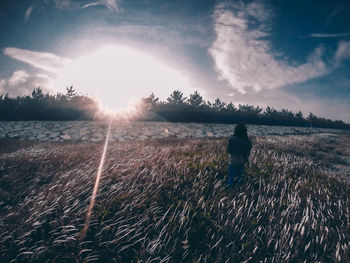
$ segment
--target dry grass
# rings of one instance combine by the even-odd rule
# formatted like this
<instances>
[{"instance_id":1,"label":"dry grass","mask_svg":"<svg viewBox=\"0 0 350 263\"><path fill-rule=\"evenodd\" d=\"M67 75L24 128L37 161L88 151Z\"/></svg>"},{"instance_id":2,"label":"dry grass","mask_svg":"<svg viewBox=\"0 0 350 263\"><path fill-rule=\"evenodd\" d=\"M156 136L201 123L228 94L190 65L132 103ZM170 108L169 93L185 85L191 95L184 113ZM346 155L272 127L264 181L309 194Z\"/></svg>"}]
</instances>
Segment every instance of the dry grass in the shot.
<instances>
[{"instance_id":1,"label":"dry grass","mask_svg":"<svg viewBox=\"0 0 350 263\"><path fill-rule=\"evenodd\" d=\"M280 153L287 153L298 156L307 158L312 160L316 163L329 169L335 170L338 175L348 177L350 180L350 133L345 131L344 130L343 134L335 135L320 134L316 135L306 136L293 135L289 136L273 136L259 137L264 138L265 142L261 146L266 150L271 149Z\"/></svg>"},{"instance_id":2,"label":"dry grass","mask_svg":"<svg viewBox=\"0 0 350 263\"><path fill-rule=\"evenodd\" d=\"M84 240L79 240L103 145L97 143L88 145L83 143L36 143L8 141L1 141L0 170L0 256L3 262L43 262L47 260L55 262L214 262L331 262L348 262L350 241L350 204L349 183L327 170L309 156L290 151L290 145L298 145L297 141L288 145L285 138L279 137L269 140L263 137L255 137L249 168L245 171L244 182L229 193L225 185L227 158L224 139L210 140L205 139L161 140L143 142L111 143L108 149L104 171L89 230Z\"/></svg>"}]
</instances>

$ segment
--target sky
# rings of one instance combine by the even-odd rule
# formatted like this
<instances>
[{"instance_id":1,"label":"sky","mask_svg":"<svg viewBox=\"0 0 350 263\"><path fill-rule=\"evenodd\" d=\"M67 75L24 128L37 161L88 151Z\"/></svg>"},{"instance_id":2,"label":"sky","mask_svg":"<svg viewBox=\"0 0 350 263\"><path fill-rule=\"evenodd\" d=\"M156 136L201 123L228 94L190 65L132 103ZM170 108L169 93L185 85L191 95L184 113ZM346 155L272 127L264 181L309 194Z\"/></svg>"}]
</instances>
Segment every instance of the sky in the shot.
<instances>
[{"instance_id":1,"label":"sky","mask_svg":"<svg viewBox=\"0 0 350 263\"><path fill-rule=\"evenodd\" d=\"M15 96L30 94L33 89L39 87L49 93L65 92L66 87L73 85L80 94L97 97L103 107L113 110L127 107L138 99L154 93L164 101L174 89L181 90L187 97L196 90L207 100L221 99L226 102L232 101L235 105L244 104L303 112L305 117L311 112L321 117L350 122L350 18L350 1L346 0L283 0L230 1L198 0L184 1L170 0L25 0L19 1L1 0L0 8L0 93Z\"/></svg>"}]
</instances>

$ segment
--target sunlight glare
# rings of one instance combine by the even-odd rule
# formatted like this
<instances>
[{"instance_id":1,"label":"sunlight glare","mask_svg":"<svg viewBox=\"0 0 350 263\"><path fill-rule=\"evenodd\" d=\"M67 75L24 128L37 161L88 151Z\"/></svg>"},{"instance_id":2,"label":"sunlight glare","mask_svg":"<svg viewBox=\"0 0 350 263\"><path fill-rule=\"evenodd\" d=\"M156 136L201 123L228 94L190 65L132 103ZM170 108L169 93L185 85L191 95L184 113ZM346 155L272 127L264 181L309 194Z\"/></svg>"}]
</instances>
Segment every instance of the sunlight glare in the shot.
<instances>
[{"instance_id":1,"label":"sunlight glare","mask_svg":"<svg viewBox=\"0 0 350 263\"><path fill-rule=\"evenodd\" d=\"M61 89L71 85L83 95L96 96L104 109L111 111L115 111L128 108L131 104L143 97L149 96L153 92L164 101L176 88L186 93L192 90L187 76L178 70L174 69L152 57L142 51L127 47L114 45L109 45L75 59L66 64L64 68L58 72L58 76L56 80L55 86Z\"/></svg>"}]
</instances>

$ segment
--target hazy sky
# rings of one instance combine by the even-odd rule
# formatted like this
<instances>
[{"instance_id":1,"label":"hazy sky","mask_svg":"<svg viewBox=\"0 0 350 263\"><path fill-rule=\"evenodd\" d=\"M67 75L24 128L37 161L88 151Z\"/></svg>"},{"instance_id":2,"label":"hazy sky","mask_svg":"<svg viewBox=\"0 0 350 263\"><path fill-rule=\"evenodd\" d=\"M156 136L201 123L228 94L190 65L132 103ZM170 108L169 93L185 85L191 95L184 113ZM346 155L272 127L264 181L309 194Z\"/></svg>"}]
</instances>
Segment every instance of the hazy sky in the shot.
<instances>
[{"instance_id":1,"label":"hazy sky","mask_svg":"<svg viewBox=\"0 0 350 263\"><path fill-rule=\"evenodd\" d=\"M175 89L181 89L187 96L196 89L209 101L218 97L227 102L231 101L236 104L251 104L263 107L286 108L295 112L301 110L306 116L310 111L319 116L350 122L350 1L331 0L240 1L221 1L199 0L186 1L144 0L25 0L21 1L1 0L0 5L0 93L8 93L13 96L28 94L35 88L39 86L50 92L64 91L66 86L73 85L80 93L97 96L110 108L122 108L130 101L153 92L163 100Z\"/></svg>"}]
</instances>

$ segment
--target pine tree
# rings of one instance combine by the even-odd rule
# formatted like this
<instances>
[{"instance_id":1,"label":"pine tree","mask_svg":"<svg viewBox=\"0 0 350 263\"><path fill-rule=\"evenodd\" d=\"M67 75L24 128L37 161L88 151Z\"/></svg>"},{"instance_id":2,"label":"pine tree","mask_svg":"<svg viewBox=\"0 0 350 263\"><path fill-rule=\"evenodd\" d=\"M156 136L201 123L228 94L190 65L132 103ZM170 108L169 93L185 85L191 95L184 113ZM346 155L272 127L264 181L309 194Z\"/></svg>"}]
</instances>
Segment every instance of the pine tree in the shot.
<instances>
[{"instance_id":1,"label":"pine tree","mask_svg":"<svg viewBox=\"0 0 350 263\"><path fill-rule=\"evenodd\" d=\"M77 96L76 90L72 87L74 86L69 86L71 87L67 87L66 90L66 96L68 100L70 100L74 97Z\"/></svg>"},{"instance_id":2,"label":"pine tree","mask_svg":"<svg viewBox=\"0 0 350 263\"><path fill-rule=\"evenodd\" d=\"M167 98L168 103L174 105L181 105L185 103L186 97L183 97L183 93L181 91L177 90L176 90L170 95L171 96Z\"/></svg>"},{"instance_id":3,"label":"pine tree","mask_svg":"<svg viewBox=\"0 0 350 263\"><path fill-rule=\"evenodd\" d=\"M188 101L190 105L191 106L197 108L198 108L204 104L204 102L202 96L196 91L192 94L190 94L190 97Z\"/></svg>"}]
</instances>

